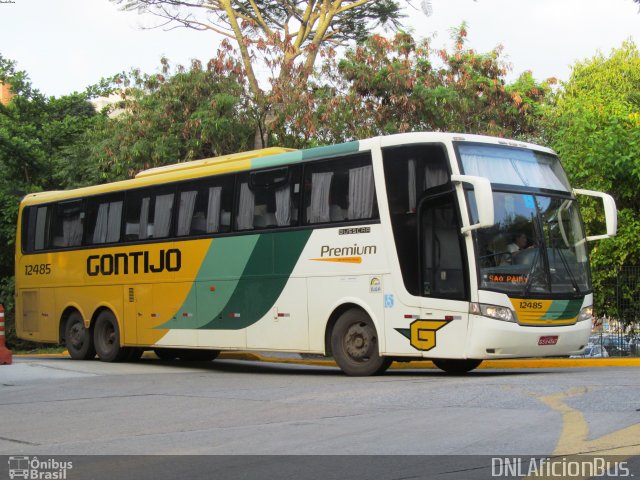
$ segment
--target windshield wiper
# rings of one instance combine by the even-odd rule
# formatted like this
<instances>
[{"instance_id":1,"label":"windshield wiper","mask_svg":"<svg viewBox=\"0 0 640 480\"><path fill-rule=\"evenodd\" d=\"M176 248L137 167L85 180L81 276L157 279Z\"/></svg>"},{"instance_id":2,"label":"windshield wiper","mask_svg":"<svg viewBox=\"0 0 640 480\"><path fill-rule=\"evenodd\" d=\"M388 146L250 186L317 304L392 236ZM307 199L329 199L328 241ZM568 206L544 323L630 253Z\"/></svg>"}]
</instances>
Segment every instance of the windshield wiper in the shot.
<instances>
[{"instance_id":1,"label":"windshield wiper","mask_svg":"<svg viewBox=\"0 0 640 480\"><path fill-rule=\"evenodd\" d=\"M532 283L534 275L534 271L536 268L539 256L540 256L540 250L536 249L535 255L532 264L531 268L529 272L523 295L526 297L529 293Z\"/></svg>"},{"instance_id":2,"label":"windshield wiper","mask_svg":"<svg viewBox=\"0 0 640 480\"><path fill-rule=\"evenodd\" d=\"M545 245L543 232L543 228L540 222L539 214L536 209L536 215L531 214L531 219L537 246L535 254L524 291L524 296L528 296L533 283L534 274L537 274L539 269L542 268L543 276L546 281L546 289L551 293L551 274L547 256L542 254L543 249L545 249ZM542 266L538 265L539 260L542 260Z\"/></svg>"},{"instance_id":3,"label":"windshield wiper","mask_svg":"<svg viewBox=\"0 0 640 480\"><path fill-rule=\"evenodd\" d=\"M555 242L551 245L551 249L558 254L573 286L574 290L577 294L581 294L580 289L571 270L567 261L565 255L559 247L555 246Z\"/></svg>"}]
</instances>

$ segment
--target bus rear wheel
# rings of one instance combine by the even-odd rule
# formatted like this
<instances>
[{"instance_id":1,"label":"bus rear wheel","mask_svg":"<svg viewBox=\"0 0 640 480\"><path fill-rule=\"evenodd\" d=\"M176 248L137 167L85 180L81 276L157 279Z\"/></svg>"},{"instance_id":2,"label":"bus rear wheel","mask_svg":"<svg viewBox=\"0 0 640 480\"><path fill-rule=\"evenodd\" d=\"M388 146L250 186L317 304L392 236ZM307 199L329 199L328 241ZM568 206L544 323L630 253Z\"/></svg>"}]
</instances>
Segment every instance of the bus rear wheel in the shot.
<instances>
[{"instance_id":1,"label":"bus rear wheel","mask_svg":"<svg viewBox=\"0 0 640 480\"><path fill-rule=\"evenodd\" d=\"M98 315L94 328L94 343L96 351L100 360L107 362L121 362L127 360L130 353L129 349L121 346L119 328L116 320L113 314L109 311L105 310Z\"/></svg>"},{"instance_id":2,"label":"bus rear wheel","mask_svg":"<svg viewBox=\"0 0 640 480\"><path fill-rule=\"evenodd\" d=\"M351 309L342 314L335 324L331 334L331 346L334 359L345 374L352 376L366 376L382 374L392 364L392 358L380 356L377 332L371 318L363 311L359 309Z\"/></svg>"},{"instance_id":3,"label":"bus rear wheel","mask_svg":"<svg viewBox=\"0 0 640 480\"><path fill-rule=\"evenodd\" d=\"M474 359L432 359L433 363L440 369L444 371L449 374L455 375L459 375L467 373L476 368L482 363L482 360Z\"/></svg>"},{"instance_id":4,"label":"bus rear wheel","mask_svg":"<svg viewBox=\"0 0 640 480\"><path fill-rule=\"evenodd\" d=\"M86 360L93 359L96 353L92 336L91 331L85 328L83 319L79 312L75 311L68 316L65 328L65 344L71 358L75 360Z\"/></svg>"}]
</instances>

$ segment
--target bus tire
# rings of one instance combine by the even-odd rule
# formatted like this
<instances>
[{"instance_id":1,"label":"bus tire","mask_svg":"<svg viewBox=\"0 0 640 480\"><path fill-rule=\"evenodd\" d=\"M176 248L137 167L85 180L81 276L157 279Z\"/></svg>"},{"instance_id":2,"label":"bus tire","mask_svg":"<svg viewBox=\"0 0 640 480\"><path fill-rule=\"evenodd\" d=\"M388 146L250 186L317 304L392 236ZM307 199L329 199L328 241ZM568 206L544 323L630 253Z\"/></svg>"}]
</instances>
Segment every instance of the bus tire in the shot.
<instances>
[{"instance_id":1,"label":"bus tire","mask_svg":"<svg viewBox=\"0 0 640 480\"><path fill-rule=\"evenodd\" d=\"M126 360L130 352L128 348L125 348L120 345L120 336L118 324L115 317L111 311L104 310L97 317L94 327L94 343L96 351L100 360L107 362L121 362Z\"/></svg>"},{"instance_id":2,"label":"bus tire","mask_svg":"<svg viewBox=\"0 0 640 480\"><path fill-rule=\"evenodd\" d=\"M392 358L380 356L379 351L378 336L374 325L370 317L363 311L359 309L349 309L341 315L334 326L331 335L331 346L334 359L343 372L350 376L366 376L382 374L392 364Z\"/></svg>"},{"instance_id":3,"label":"bus tire","mask_svg":"<svg viewBox=\"0 0 640 480\"><path fill-rule=\"evenodd\" d=\"M213 360L219 356L220 352L219 350L212 350L190 349L179 349L178 354L178 359L185 361L200 361L204 362Z\"/></svg>"},{"instance_id":4,"label":"bus tire","mask_svg":"<svg viewBox=\"0 0 640 480\"><path fill-rule=\"evenodd\" d=\"M465 374L477 368L482 362L482 360L474 359L433 359L432 362L440 369L448 374L457 375Z\"/></svg>"},{"instance_id":5,"label":"bus tire","mask_svg":"<svg viewBox=\"0 0 640 480\"><path fill-rule=\"evenodd\" d=\"M85 328L83 319L79 312L73 311L66 320L64 335L66 347L72 359L77 360L89 360L94 358L96 354L94 346L93 337L91 330Z\"/></svg>"}]
</instances>

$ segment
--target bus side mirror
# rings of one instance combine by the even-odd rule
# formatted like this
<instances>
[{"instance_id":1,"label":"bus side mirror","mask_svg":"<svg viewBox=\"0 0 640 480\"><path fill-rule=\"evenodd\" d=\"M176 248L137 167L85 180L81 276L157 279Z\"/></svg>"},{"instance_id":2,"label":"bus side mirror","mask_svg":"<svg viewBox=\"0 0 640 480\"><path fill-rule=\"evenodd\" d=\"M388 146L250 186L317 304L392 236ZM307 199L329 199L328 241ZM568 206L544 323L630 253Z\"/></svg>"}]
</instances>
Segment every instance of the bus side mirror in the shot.
<instances>
[{"instance_id":1,"label":"bus side mirror","mask_svg":"<svg viewBox=\"0 0 640 480\"><path fill-rule=\"evenodd\" d=\"M478 222L471 225L464 225L461 229L461 234L482 228L490 227L494 225L494 210L493 195L490 182L487 178L464 175L451 175L451 181L455 183L466 183L471 184L474 188L473 193L474 193L478 216Z\"/></svg>"},{"instance_id":2,"label":"bus side mirror","mask_svg":"<svg viewBox=\"0 0 640 480\"><path fill-rule=\"evenodd\" d=\"M574 195L583 195L601 198L603 202L606 222L606 234L600 235L587 236L585 240L591 241L609 238L615 236L617 231L617 212L615 202L612 196L606 193L581 189L573 189Z\"/></svg>"}]
</instances>

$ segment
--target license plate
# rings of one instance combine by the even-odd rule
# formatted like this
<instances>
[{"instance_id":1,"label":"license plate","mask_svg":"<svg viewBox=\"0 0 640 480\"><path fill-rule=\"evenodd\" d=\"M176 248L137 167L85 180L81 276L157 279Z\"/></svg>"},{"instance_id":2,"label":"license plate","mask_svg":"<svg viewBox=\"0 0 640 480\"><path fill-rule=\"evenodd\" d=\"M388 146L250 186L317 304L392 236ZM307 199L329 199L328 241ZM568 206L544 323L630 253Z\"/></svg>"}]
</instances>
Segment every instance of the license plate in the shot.
<instances>
[{"instance_id":1,"label":"license plate","mask_svg":"<svg viewBox=\"0 0 640 480\"><path fill-rule=\"evenodd\" d=\"M554 336L542 336L539 338L538 345L542 346L545 345L556 345L558 340L558 336L556 335Z\"/></svg>"}]
</instances>

